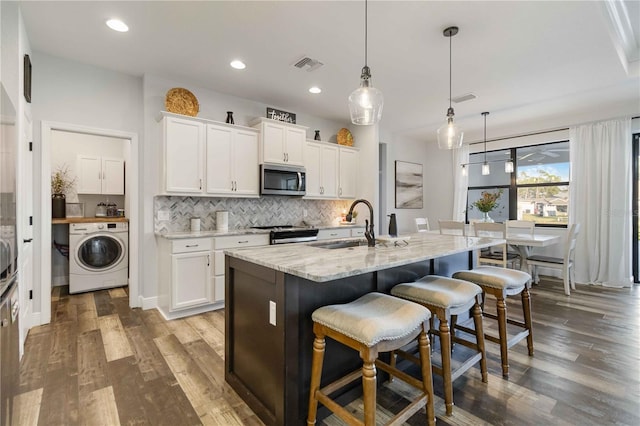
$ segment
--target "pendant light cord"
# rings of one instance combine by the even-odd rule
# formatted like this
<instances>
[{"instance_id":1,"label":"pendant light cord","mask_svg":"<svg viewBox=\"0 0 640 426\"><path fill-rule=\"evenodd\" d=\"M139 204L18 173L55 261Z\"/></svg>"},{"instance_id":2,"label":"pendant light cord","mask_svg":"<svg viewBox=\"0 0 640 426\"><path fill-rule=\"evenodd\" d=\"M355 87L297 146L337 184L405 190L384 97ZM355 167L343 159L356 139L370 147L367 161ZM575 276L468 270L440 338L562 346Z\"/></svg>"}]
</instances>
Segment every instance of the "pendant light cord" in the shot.
<instances>
[{"instance_id":1,"label":"pendant light cord","mask_svg":"<svg viewBox=\"0 0 640 426\"><path fill-rule=\"evenodd\" d=\"M450 94L449 101L450 99L450 104L449 108L451 109L452 105L452 37L454 36L450 35L449 37L450 43Z\"/></svg>"},{"instance_id":2,"label":"pendant light cord","mask_svg":"<svg viewBox=\"0 0 640 426\"><path fill-rule=\"evenodd\" d=\"M365 0L365 66L367 66L368 58L367 59L368 45L368 4L367 0Z\"/></svg>"},{"instance_id":3,"label":"pendant light cord","mask_svg":"<svg viewBox=\"0 0 640 426\"><path fill-rule=\"evenodd\" d=\"M483 112L484 120L484 162L486 165L486 155L487 151L486 146L486 117L488 113L487 112Z\"/></svg>"}]
</instances>

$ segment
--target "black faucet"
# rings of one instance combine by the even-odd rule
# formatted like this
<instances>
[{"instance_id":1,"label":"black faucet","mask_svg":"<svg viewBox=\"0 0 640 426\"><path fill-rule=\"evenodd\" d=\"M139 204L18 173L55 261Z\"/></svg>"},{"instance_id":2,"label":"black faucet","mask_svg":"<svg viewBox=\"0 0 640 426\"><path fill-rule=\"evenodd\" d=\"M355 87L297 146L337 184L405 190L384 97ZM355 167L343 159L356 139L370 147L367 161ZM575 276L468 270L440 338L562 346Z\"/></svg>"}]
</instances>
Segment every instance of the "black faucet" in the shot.
<instances>
[{"instance_id":1,"label":"black faucet","mask_svg":"<svg viewBox=\"0 0 640 426\"><path fill-rule=\"evenodd\" d=\"M375 247L375 241L374 224L373 215L374 217L373 208L371 203L364 199L358 199L353 202L345 219L348 223L352 220L353 212L354 207L359 203L363 203L367 205L369 209L370 217L370 224L368 220L365 220L365 236L368 242L368 247Z\"/></svg>"}]
</instances>

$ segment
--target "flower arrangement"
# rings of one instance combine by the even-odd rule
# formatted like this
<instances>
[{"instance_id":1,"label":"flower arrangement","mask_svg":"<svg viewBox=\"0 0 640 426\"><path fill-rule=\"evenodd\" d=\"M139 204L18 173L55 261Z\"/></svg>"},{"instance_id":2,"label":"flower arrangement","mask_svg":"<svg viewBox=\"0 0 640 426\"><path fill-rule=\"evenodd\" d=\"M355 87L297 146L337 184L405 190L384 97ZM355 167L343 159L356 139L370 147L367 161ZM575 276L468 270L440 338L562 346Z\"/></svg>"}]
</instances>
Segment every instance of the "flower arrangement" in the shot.
<instances>
[{"instance_id":1,"label":"flower arrangement","mask_svg":"<svg viewBox=\"0 0 640 426\"><path fill-rule=\"evenodd\" d=\"M58 166L56 170L51 177L51 191L52 195L65 194L71 190L75 184L75 177L71 177L69 171L68 166L64 165L62 166Z\"/></svg>"},{"instance_id":2,"label":"flower arrangement","mask_svg":"<svg viewBox=\"0 0 640 426\"><path fill-rule=\"evenodd\" d=\"M481 212L486 213L490 212L499 206L498 201L504 190L500 189L495 192L491 192L483 191L481 194L481 198L474 202L473 202L471 207L475 207Z\"/></svg>"}]
</instances>

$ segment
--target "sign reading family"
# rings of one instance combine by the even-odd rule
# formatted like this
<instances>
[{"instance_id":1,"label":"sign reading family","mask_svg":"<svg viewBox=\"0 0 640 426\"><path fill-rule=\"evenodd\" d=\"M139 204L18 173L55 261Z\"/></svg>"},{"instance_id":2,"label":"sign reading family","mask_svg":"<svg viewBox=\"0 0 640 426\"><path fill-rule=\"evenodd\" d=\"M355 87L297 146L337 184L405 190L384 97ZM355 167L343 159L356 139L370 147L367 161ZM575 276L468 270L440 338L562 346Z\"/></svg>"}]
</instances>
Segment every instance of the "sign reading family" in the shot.
<instances>
[{"instance_id":1,"label":"sign reading family","mask_svg":"<svg viewBox=\"0 0 640 426\"><path fill-rule=\"evenodd\" d=\"M296 114L267 107L267 118L268 118L288 123L292 124L296 124Z\"/></svg>"}]
</instances>

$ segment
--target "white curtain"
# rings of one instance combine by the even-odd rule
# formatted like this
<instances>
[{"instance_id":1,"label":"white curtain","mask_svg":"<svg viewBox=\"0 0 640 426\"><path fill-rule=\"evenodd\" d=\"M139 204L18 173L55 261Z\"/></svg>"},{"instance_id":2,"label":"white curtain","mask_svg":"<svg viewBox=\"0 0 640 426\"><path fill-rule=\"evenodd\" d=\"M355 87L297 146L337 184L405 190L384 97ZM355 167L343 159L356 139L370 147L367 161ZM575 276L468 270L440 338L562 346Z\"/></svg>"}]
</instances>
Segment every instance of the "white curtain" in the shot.
<instances>
[{"instance_id":1,"label":"white curtain","mask_svg":"<svg viewBox=\"0 0 640 426\"><path fill-rule=\"evenodd\" d=\"M462 175L461 164L467 164L469 161L469 145L464 145L458 149L454 149L452 154L453 158L454 197L453 202L453 212L452 219L458 221L464 221L467 204L468 175Z\"/></svg>"},{"instance_id":2,"label":"white curtain","mask_svg":"<svg viewBox=\"0 0 640 426\"><path fill-rule=\"evenodd\" d=\"M631 286L632 282L631 259L632 248L631 225L632 174L631 170L632 150L631 119L627 118L588 124L570 128L570 157L571 163L570 214L572 222L582 224L575 253L576 282L616 287Z\"/></svg>"}]
</instances>

